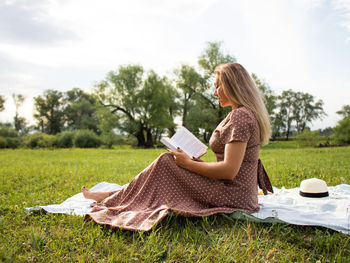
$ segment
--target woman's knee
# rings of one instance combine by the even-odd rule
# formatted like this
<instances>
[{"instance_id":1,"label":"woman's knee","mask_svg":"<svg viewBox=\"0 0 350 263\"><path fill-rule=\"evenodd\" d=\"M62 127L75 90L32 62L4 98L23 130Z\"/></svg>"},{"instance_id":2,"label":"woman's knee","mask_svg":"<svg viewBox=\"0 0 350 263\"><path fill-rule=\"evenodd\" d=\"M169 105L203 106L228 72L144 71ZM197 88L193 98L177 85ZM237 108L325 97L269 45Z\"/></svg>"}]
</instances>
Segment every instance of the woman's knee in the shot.
<instances>
[{"instance_id":1,"label":"woman's knee","mask_svg":"<svg viewBox=\"0 0 350 263\"><path fill-rule=\"evenodd\" d=\"M166 159L166 160L170 159L174 159L172 155L169 153L163 153L157 158L160 159Z\"/></svg>"},{"instance_id":2,"label":"woman's knee","mask_svg":"<svg viewBox=\"0 0 350 263\"><path fill-rule=\"evenodd\" d=\"M162 153L155 161L155 163L162 166L163 167L165 165L171 163L169 162L174 162L174 157L169 153Z\"/></svg>"}]
</instances>

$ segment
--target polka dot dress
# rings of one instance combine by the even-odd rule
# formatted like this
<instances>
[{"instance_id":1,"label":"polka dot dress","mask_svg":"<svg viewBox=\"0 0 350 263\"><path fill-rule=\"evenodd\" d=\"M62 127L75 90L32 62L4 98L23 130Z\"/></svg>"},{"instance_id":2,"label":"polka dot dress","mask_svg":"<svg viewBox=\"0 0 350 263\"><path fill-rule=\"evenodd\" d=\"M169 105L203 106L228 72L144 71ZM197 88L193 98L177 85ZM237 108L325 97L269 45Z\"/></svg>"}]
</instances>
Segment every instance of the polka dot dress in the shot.
<instances>
[{"instance_id":1,"label":"polka dot dress","mask_svg":"<svg viewBox=\"0 0 350 263\"><path fill-rule=\"evenodd\" d=\"M225 144L235 141L242 141L247 142L246 152L240 169L236 177L232 180L215 180L196 174L177 166L172 155L168 153L162 154L152 163L133 179L129 185L124 189L110 193L109 197L99 203L95 203L91 212L86 217L100 224L135 231L148 231L168 214L171 209L181 215L197 217L206 216L218 213L229 213L238 210L250 213L258 211L258 184L265 190L273 191L265 171L258 157L260 136L259 126L253 114L246 107L241 107L229 113L219 125L214 132L210 140L210 146L216 155L218 161L223 161Z\"/></svg>"}]
</instances>

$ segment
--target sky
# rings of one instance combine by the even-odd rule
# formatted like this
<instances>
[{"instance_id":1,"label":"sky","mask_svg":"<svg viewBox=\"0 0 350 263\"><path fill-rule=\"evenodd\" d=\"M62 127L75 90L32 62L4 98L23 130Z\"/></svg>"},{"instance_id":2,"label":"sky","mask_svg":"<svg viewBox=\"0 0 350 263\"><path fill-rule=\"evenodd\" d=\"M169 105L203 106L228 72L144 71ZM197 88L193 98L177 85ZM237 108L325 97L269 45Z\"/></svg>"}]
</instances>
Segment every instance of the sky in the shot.
<instances>
[{"instance_id":1,"label":"sky","mask_svg":"<svg viewBox=\"0 0 350 263\"><path fill-rule=\"evenodd\" d=\"M341 118L336 112L344 105L350 103L350 0L254 0L127 0L0 0L0 95L6 96L5 111L0 112L0 122L12 121L15 114L15 108L11 94L23 94L26 98L24 105L19 110L19 114L34 124L33 116L34 110L32 98L43 94L44 90L51 89L65 91L78 87L88 92L92 91L94 84L104 79L108 72L126 64L140 64L147 70L153 70L162 75L171 76L174 69L185 63L196 67L198 58L206 47L207 42L221 41L224 52L232 55L250 72L265 80L277 95L288 89L310 93L318 100L324 101L324 109L327 115L323 120L314 121L311 125L312 129L334 127Z\"/></svg>"}]
</instances>

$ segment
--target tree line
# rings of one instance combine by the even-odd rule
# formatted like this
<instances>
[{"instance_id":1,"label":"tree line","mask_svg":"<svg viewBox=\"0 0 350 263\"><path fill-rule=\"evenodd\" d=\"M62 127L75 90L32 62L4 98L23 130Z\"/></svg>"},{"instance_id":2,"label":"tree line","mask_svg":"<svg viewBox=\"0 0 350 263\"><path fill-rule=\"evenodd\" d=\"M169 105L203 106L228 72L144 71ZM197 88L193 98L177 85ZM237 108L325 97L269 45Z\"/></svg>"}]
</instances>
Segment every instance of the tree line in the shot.
<instances>
[{"instance_id":1,"label":"tree line","mask_svg":"<svg viewBox=\"0 0 350 263\"><path fill-rule=\"evenodd\" d=\"M90 130L112 141L117 133L134 137L140 147L153 147L164 134L172 135L176 129L176 123L180 122L204 141L208 142L211 135L215 128L231 109L219 107L218 101L212 95L214 88L213 72L216 66L223 63L236 62L236 58L231 54L224 53L220 42L209 42L198 58L198 67L184 64L173 70L173 77L161 76L152 70L147 71L140 65L120 65L117 70L109 72L105 78L97 83L91 93L75 88L65 92L54 90L47 90L41 95L34 98L35 112L33 116L37 124L33 127L28 127L26 120L18 115L18 111L25 99L21 94L13 94L13 98L16 108L13 127L21 134L29 133L32 129L51 135L66 131L83 130ZM253 73L252 77L263 95L270 117L273 131L272 135L273 139L284 137L288 140L290 134L301 133L315 120L322 119L326 114L323 109L323 101L308 93L285 90L278 96L266 82ZM4 109L5 98L0 95L0 111ZM343 110L348 111L347 105Z\"/></svg>"}]
</instances>

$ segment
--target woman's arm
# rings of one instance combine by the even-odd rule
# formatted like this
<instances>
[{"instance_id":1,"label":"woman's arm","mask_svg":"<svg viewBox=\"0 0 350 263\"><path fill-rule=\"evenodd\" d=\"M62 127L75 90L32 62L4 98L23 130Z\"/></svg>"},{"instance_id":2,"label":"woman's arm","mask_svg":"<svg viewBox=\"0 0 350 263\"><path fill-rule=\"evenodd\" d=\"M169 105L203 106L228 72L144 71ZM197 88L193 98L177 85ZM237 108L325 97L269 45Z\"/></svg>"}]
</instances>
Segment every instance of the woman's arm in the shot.
<instances>
[{"instance_id":1,"label":"woman's arm","mask_svg":"<svg viewBox=\"0 0 350 263\"><path fill-rule=\"evenodd\" d=\"M198 162L193 160L185 153L181 150L178 152L169 151L175 157L175 161L177 165L183 168L196 173L210 178L217 179L225 179L232 180L237 174L241 166L244 156L247 144L246 142L235 141L225 145L225 155L224 161L220 162L206 163L208 162Z\"/></svg>"}]
</instances>

